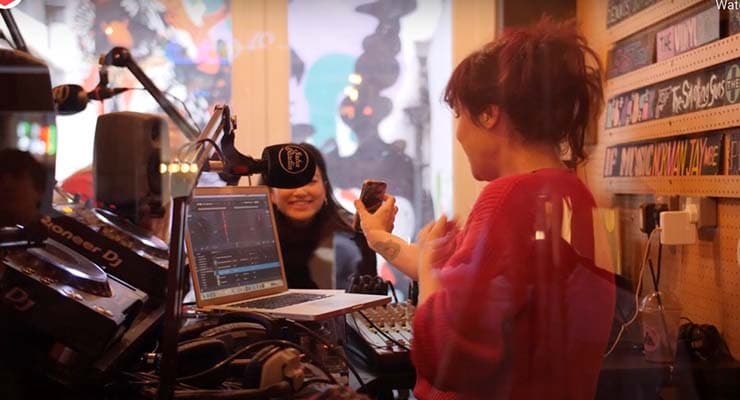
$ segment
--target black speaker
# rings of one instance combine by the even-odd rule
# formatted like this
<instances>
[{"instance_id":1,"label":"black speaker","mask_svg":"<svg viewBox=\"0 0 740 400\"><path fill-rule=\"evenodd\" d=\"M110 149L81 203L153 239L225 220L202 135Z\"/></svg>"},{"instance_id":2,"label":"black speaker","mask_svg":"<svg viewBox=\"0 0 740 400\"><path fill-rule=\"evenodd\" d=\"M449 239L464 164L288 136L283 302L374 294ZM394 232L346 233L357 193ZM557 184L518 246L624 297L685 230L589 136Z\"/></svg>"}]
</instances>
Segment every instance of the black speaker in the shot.
<instances>
[{"instance_id":1,"label":"black speaker","mask_svg":"<svg viewBox=\"0 0 740 400\"><path fill-rule=\"evenodd\" d=\"M159 169L160 162L167 159L166 154L168 147L168 134L167 123L163 118L156 115L132 112L114 112L98 116L95 135L93 161L93 176L96 201L99 206L110 210L138 224L149 217L163 215L163 206L169 198L169 184L166 174L160 174Z\"/></svg>"},{"instance_id":2,"label":"black speaker","mask_svg":"<svg viewBox=\"0 0 740 400\"><path fill-rule=\"evenodd\" d=\"M23 52L9 49L0 49L0 87L2 91L0 98L0 150L5 150L0 156L0 190L4 201L11 204L17 200L12 194L18 194L24 179L31 178L36 182L42 182L42 188L33 188L41 193L40 205L18 204L21 208L31 206L46 214L52 210L52 194L55 183L55 168L57 149L57 132L49 69L43 61ZM27 153L39 162L44 176L39 179L35 177L38 168L23 157L13 152L14 149ZM6 207L5 213L14 213L10 207Z\"/></svg>"},{"instance_id":3,"label":"black speaker","mask_svg":"<svg viewBox=\"0 0 740 400\"><path fill-rule=\"evenodd\" d=\"M54 106L49 69L43 61L21 51L5 49L0 49L0 65L5 67L0 72L0 85L3 89L3 96L0 96L0 111L7 112L54 112Z\"/></svg>"}]
</instances>

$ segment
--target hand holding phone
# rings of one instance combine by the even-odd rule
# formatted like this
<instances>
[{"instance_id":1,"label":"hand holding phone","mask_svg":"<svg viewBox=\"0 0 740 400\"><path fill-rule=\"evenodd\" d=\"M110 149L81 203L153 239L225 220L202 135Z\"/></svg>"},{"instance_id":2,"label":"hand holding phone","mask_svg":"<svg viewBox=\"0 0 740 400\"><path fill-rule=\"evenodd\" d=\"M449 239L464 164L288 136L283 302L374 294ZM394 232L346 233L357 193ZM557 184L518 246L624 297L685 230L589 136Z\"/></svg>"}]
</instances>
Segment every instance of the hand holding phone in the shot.
<instances>
[{"instance_id":1,"label":"hand holding phone","mask_svg":"<svg viewBox=\"0 0 740 400\"><path fill-rule=\"evenodd\" d=\"M360 196L360 200L365 206L369 213L373 213L380 207L384 200L387 187L386 182L377 180L365 180L362 185ZM357 231L361 231L360 218L358 214L355 214L354 223L354 229Z\"/></svg>"}]
</instances>

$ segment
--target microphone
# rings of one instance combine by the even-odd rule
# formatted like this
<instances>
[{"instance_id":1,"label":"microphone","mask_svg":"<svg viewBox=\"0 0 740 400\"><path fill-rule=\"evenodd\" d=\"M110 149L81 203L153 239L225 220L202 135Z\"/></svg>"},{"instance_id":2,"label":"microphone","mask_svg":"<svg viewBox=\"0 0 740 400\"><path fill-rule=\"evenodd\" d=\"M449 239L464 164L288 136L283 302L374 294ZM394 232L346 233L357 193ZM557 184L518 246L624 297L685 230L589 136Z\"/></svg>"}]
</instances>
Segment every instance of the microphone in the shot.
<instances>
[{"instance_id":1,"label":"microphone","mask_svg":"<svg viewBox=\"0 0 740 400\"><path fill-rule=\"evenodd\" d=\"M269 146L264 149L260 160L255 160L258 168L263 166L263 170L261 171L263 182L268 186L279 188L297 188L306 185L313 179L316 168L316 161L303 146L296 144L289 143Z\"/></svg>"},{"instance_id":2,"label":"microphone","mask_svg":"<svg viewBox=\"0 0 740 400\"><path fill-rule=\"evenodd\" d=\"M98 86L93 90L87 93L80 85L68 84L57 86L52 89L54 102L57 108L58 115L71 115L82 111L86 108L87 104L90 100L102 101L115 96L126 91L130 90L130 88L111 88Z\"/></svg>"},{"instance_id":3,"label":"microphone","mask_svg":"<svg viewBox=\"0 0 740 400\"><path fill-rule=\"evenodd\" d=\"M263 151L261 159L257 159L241 154L234 146L234 139L235 135L231 133L223 136L220 144L224 158L223 174L234 176L243 176L261 174L263 183L268 186L278 188L297 188L308 184L314 177L316 166L316 161L304 147L298 144L288 143L268 146Z\"/></svg>"}]
</instances>

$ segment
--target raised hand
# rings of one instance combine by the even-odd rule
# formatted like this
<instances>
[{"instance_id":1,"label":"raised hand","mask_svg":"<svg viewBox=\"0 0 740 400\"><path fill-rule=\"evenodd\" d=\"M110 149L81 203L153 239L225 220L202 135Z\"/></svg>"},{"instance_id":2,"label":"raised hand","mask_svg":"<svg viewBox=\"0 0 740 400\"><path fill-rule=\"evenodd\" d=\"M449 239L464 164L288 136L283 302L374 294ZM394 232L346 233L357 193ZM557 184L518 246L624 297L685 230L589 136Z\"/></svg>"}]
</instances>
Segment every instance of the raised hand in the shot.
<instances>
[{"instance_id":1,"label":"raised hand","mask_svg":"<svg viewBox=\"0 0 740 400\"><path fill-rule=\"evenodd\" d=\"M368 212L364 204L359 200L355 200L356 212L360 219L360 224L362 229L366 234L373 230L381 230L386 232L390 232L393 230L395 217L398 210L398 208L395 204L395 197L386 194L380 207L373 213Z\"/></svg>"},{"instance_id":2,"label":"raised hand","mask_svg":"<svg viewBox=\"0 0 740 400\"><path fill-rule=\"evenodd\" d=\"M448 220L446 216L442 215L439 219L427 225L420 231L418 243L420 247L420 254L418 268L419 285L420 289L419 298L420 305L430 295L439 289L438 269L445 263L454 252L456 242L455 238L459 231L459 229L456 219Z\"/></svg>"},{"instance_id":3,"label":"raised hand","mask_svg":"<svg viewBox=\"0 0 740 400\"><path fill-rule=\"evenodd\" d=\"M417 244L419 245L421 252L421 256L419 268L438 268L451 256L455 249L455 238L459 231L458 221L455 218L448 220L446 215L442 215L439 219L428 224L419 232Z\"/></svg>"}]
</instances>

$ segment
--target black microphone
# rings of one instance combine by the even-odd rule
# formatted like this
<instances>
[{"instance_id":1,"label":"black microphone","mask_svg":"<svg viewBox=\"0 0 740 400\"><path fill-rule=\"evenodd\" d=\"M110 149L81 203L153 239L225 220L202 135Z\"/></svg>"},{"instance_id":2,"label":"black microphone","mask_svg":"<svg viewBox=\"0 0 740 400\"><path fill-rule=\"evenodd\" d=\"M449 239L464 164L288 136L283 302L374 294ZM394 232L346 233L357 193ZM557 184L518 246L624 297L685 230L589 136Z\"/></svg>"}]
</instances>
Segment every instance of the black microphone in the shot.
<instances>
[{"instance_id":1,"label":"black microphone","mask_svg":"<svg viewBox=\"0 0 740 400\"><path fill-rule=\"evenodd\" d=\"M82 111L86 108L87 104L90 100L102 101L129 90L131 88L110 88L97 86L94 90L87 92L79 85L69 84L57 86L52 89L54 101L59 115L71 115Z\"/></svg>"},{"instance_id":2,"label":"black microphone","mask_svg":"<svg viewBox=\"0 0 740 400\"><path fill-rule=\"evenodd\" d=\"M298 144L288 143L269 146L264 149L260 160L241 154L234 146L234 133L224 135L221 141L221 148L224 158L224 171L225 175L242 176L261 174L264 185L279 188L297 188L308 184L314 177L316 166L316 161L304 147Z\"/></svg>"},{"instance_id":3,"label":"black microphone","mask_svg":"<svg viewBox=\"0 0 740 400\"><path fill-rule=\"evenodd\" d=\"M258 166L264 166L264 171L261 170L263 182L268 186L279 188L297 188L310 183L314 176L316 168L316 161L304 147L297 144L290 143L269 146L264 149L260 160L255 160Z\"/></svg>"},{"instance_id":4,"label":"black microphone","mask_svg":"<svg viewBox=\"0 0 740 400\"><path fill-rule=\"evenodd\" d=\"M88 100L87 94L81 86L77 85L61 85L53 88L52 90L54 103L57 109L57 113L61 115L68 115L83 111L86 107Z\"/></svg>"}]
</instances>

